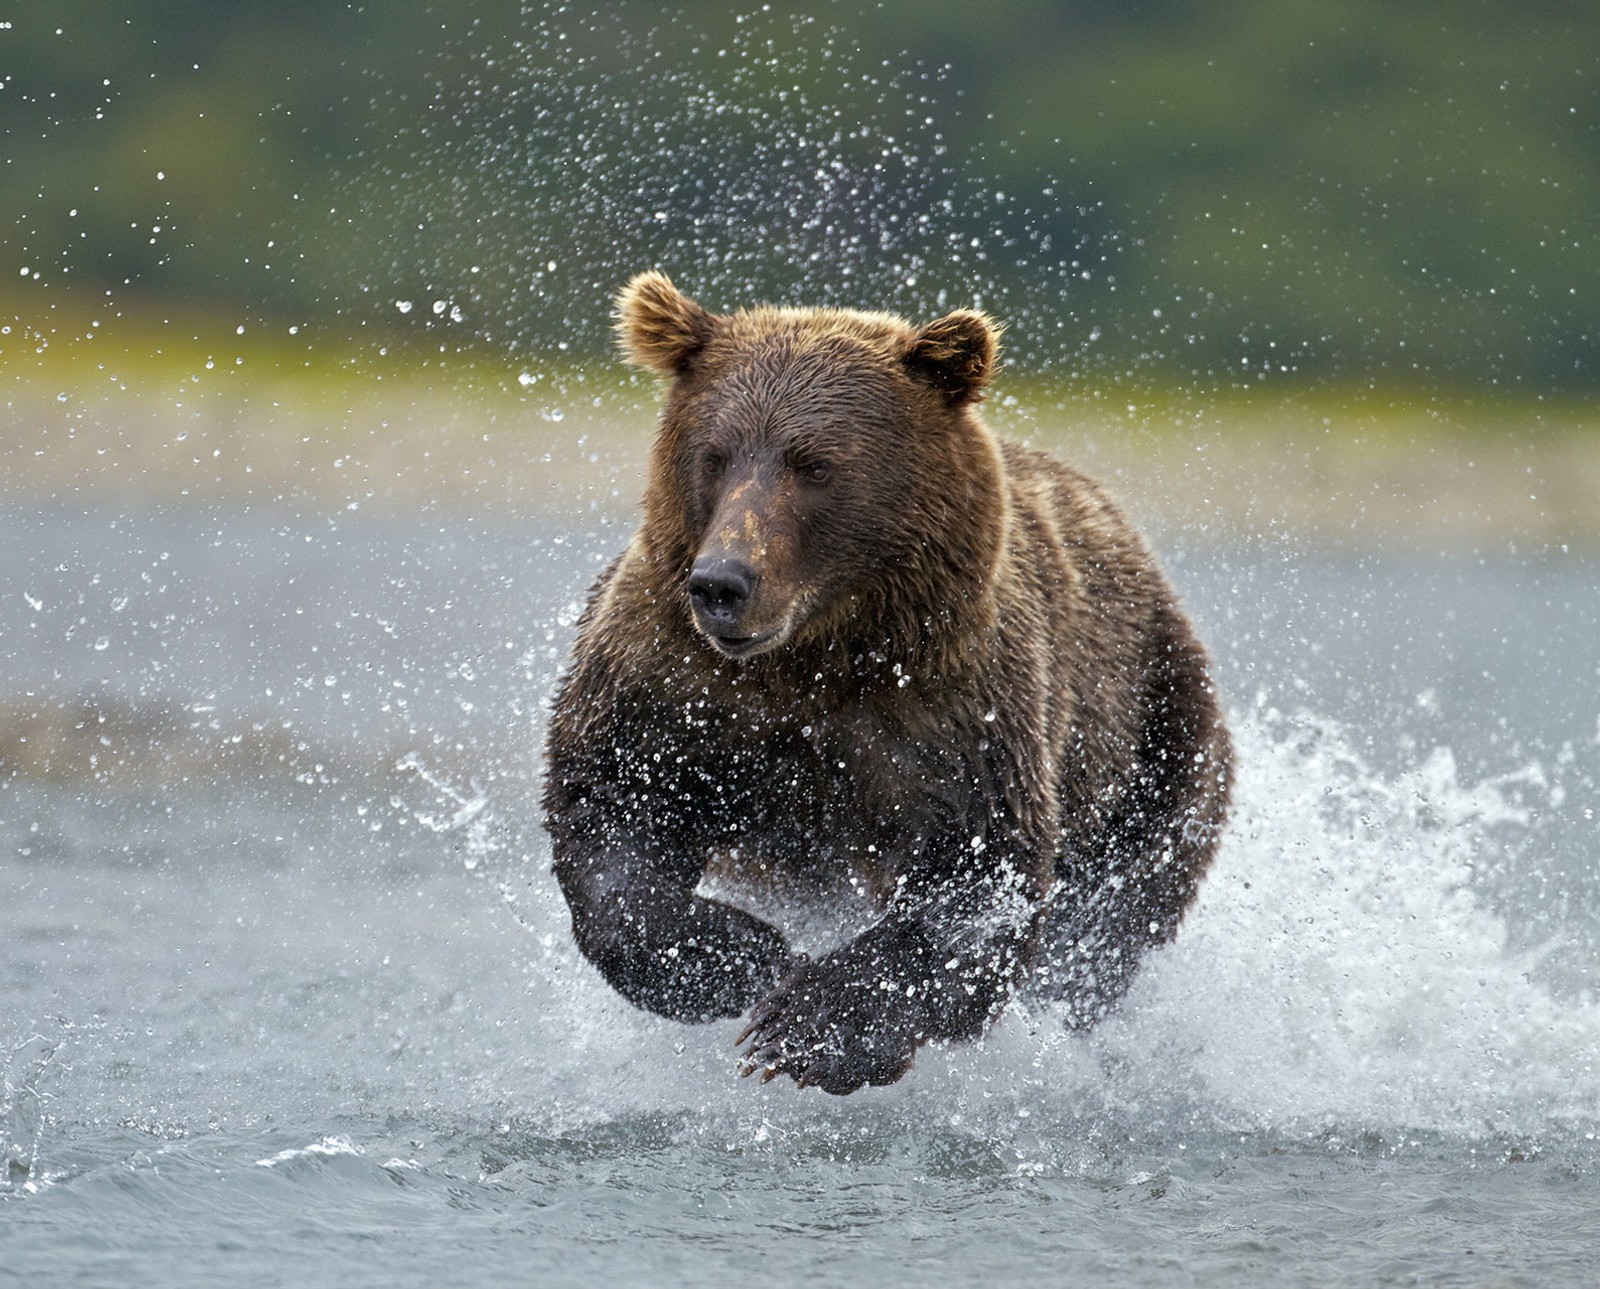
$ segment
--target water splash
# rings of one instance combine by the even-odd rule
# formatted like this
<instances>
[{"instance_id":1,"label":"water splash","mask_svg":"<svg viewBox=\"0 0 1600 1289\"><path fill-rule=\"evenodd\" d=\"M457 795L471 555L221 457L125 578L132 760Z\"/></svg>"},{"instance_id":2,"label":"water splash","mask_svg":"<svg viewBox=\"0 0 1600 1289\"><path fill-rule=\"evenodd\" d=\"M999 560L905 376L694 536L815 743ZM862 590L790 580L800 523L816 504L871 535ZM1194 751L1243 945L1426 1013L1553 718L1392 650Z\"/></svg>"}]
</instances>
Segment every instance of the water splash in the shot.
<instances>
[{"instance_id":1,"label":"water splash","mask_svg":"<svg viewBox=\"0 0 1600 1289\"><path fill-rule=\"evenodd\" d=\"M495 848L487 820L482 816L489 798L475 782L469 786L470 796L463 793L442 777L436 774L413 752L399 759L395 767L398 772L415 774L454 810L447 816L418 811L413 815L416 821L430 832L445 833L467 828L468 848L473 860L467 866L474 869L478 858L485 854L492 854Z\"/></svg>"},{"instance_id":2,"label":"water splash","mask_svg":"<svg viewBox=\"0 0 1600 1289\"><path fill-rule=\"evenodd\" d=\"M396 764L397 772L413 774L431 790L448 813L440 813L396 799L391 803L428 831L437 834L460 833L462 866L470 873L491 878L504 903L514 908L521 902L522 875L528 860L527 848L520 844L520 834L504 812L493 809L489 792L472 779L464 792L442 774L434 771L416 753L409 753Z\"/></svg>"},{"instance_id":3,"label":"water splash","mask_svg":"<svg viewBox=\"0 0 1600 1289\"><path fill-rule=\"evenodd\" d=\"M0 1188L31 1193L41 1186L40 1160L46 1106L51 1097L45 1085L57 1057L61 1041L33 1033L12 1048L4 1081L3 1135L0 1139L0 1163L4 1170L0 1178Z\"/></svg>"},{"instance_id":4,"label":"water splash","mask_svg":"<svg viewBox=\"0 0 1600 1289\"><path fill-rule=\"evenodd\" d=\"M1074 315L1073 303L1113 266L1122 244L1097 209L1063 215L1052 178L1041 175L1037 193L1005 193L981 177L987 168L955 155L939 121L963 110L943 67L868 59L848 32L816 17L765 6L750 14L680 16L651 25L634 14L555 4L529 8L515 37L441 58L427 113L417 114L414 85L390 88L375 103L385 163L353 177L347 202L367 212L360 243L348 244L339 211L308 254L327 260L329 281L360 265L347 312L415 325L442 349L482 341L560 364L606 344L606 300L630 274L654 265L675 273L710 305L731 308L761 300L885 308L919 316L974 302L1017 322L1018 343L1046 359L1092 347L1091 326Z\"/></svg>"},{"instance_id":5,"label":"water splash","mask_svg":"<svg viewBox=\"0 0 1600 1289\"><path fill-rule=\"evenodd\" d=\"M1238 724L1242 770L1233 832L1174 946L1153 956L1122 1011L1087 1037L1066 1032L1049 1012L1019 1002L982 1042L926 1050L903 1083L840 1101L779 1086L759 1091L736 1079L731 1038L738 1026L683 1027L636 1011L611 992L574 950L560 897L543 864L526 863L502 874L502 890L521 890L517 915L532 938L526 969L533 1014L523 1041L539 1062L498 1074L503 1089L539 1131L571 1131L631 1117L672 1117L745 1146L783 1134L810 1136L938 1125L1053 1170L1128 1134L1216 1131L1302 1134L1427 1132L1467 1138L1600 1130L1600 1010L1591 994L1552 979L1549 944L1523 948L1489 878L1507 861L1526 876L1540 865L1531 799L1563 801L1562 787L1540 766L1467 782L1443 748L1394 775L1374 771L1335 722L1260 706Z\"/></svg>"},{"instance_id":6,"label":"water splash","mask_svg":"<svg viewBox=\"0 0 1600 1289\"><path fill-rule=\"evenodd\" d=\"M1507 918L1492 902L1487 878L1504 854L1530 880L1545 860L1532 843L1530 793L1560 800L1563 794L1538 765L1477 782L1464 782L1448 749L1438 749L1393 778L1372 771L1335 723L1259 709L1239 731L1243 772L1235 833L1172 952L1154 962L1135 1013L1114 1025L1104 1042L1124 1043L1127 1058L1159 1064L1163 1050L1183 1050L1193 1081L1216 1111L1266 1126L1285 1121L1396 1124L1447 1131L1522 1131L1559 1122L1600 1123L1600 1009L1585 991L1570 995L1541 969L1554 944L1520 949Z\"/></svg>"}]
</instances>

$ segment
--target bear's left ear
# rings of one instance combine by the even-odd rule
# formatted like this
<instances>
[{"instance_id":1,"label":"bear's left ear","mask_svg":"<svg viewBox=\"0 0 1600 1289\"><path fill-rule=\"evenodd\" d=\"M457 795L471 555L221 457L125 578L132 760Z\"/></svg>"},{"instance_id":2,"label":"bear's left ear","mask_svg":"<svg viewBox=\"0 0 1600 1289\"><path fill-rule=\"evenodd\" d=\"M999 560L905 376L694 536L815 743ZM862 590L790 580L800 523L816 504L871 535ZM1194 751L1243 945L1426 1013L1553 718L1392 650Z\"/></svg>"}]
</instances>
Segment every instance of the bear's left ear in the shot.
<instances>
[{"instance_id":1,"label":"bear's left ear","mask_svg":"<svg viewBox=\"0 0 1600 1289\"><path fill-rule=\"evenodd\" d=\"M912 340L904 359L908 367L940 389L952 404L963 404L980 400L998 365L1000 327L984 313L970 310L958 310L929 323Z\"/></svg>"},{"instance_id":2,"label":"bear's left ear","mask_svg":"<svg viewBox=\"0 0 1600 1289\"><path fill-rule=\"evenodd\" d=\"M679 291L665 274L653 270L634 276L618 294L616 302L616 332L623 355L630 362L668 376L680 375L711 337L714 326L713 315Z\"/></svg>"}]
</instances>

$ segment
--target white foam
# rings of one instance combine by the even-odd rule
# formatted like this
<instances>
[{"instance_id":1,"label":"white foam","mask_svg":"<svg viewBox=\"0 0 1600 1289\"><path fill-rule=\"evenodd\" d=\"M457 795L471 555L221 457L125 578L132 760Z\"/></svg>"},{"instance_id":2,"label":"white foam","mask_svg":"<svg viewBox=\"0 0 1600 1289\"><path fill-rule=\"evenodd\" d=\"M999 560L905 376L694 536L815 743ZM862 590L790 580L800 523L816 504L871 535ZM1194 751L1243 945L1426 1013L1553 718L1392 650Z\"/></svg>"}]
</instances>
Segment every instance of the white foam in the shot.
<instances>
[{"instance_id":1,"label":"white foam","mask_svg":"<svg viewBox=\"0 0 1600 1289\"><path fill-rule=\"evenodd\" d=\"M1538 976L1538 953L1513 950L1505 919L1488 904L1478 877L1510 845L1514 862L1532 868L1542 859L1526 850L1528 815L1516 798L1545 786L1538 767L1480 783L1464 783L1449 752L1437 750L1412 769L1386 780L1363 762L1337 727L1311 718L1292 720L1267 708L1242 724L1239 734L1241 772L1234 830L1176 944L1153 960L1128 1016L1114 1022L1096 1039L1134 1062L1186 1067L1212 1105L1256 1124L1316 1120L1464 1131L1526 1131L1561 1120L1600 1120L1600 1010L1591 1001L1562 999Z\"/></svg>"},{"instance_id":2,"label":"white foam","mask_svg":"<svg viewBox=\"0 0 1600 1289\"><path fill-rule=\"evenodd\" d=\"M364 1155L365 1151L344 1135L324 1136L318 1141L301 1148L283 1150L268 1158L255 1161L257 1166L271 1168L298 1160L309 1158L323 1158Z\"/></svg>"},{"instance_id":3,"label":"white foam","mask_svg":"<svg viewBox=\"0 0 1600 1289\"><path fill-rule=\"evenodd\" d=\"M485 863L529 932L528 1013L520 1017L518 1068L488 1072L498 1092L556 1132L630 1114L686 1114L740 1136L829 1125L867 1115L911 1115L982 1133L1048 1132L1096 1113L1125 1123L1180 1118L1245 1129L1434 1130L1465 1136L1600 1126L1600 1009L1590 997L1564 998L1540 976L1540 951L1519 950L1480 881L1492 862L1538 868L1524 798L1560 796L1537 767L1482 782L1465 782L1448 751L1434 751L1405 772L1385 777L1365 763L1335 724L1261 708L1237 724L1240 770L1234 821L1218 862L1174 944L1152 956L1122 1010L1089 1036L1066 1033L1054 1018L1016 1005L985 1041L925 1051L903 1083L842 1100L736 1077L735 1024L687 1027L646 1015L621 1000L577 954L545 853L483 852ZM463 831L493 827L493 805Z\"/></svg>"}]
</instances>

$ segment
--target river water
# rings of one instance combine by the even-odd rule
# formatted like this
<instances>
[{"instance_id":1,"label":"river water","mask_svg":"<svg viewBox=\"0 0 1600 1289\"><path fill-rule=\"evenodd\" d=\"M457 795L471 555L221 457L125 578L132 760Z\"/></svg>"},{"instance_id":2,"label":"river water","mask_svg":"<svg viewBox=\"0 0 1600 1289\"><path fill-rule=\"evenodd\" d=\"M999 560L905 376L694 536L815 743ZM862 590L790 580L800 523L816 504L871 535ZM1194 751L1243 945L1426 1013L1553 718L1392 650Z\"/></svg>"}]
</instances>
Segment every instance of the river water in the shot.
<instances>
[{"instance_id":1,"label":"river water","mask_svg":"<svg viewBox=\"0 0 1600 1289\"><path fill-rule=\"evenodd\" d=\"M1600 567L1573 554L1318 553L1284 543L1161 540L1171 569L1216 655L1243 758L1237 817L1222 857L1176 943L1151 961L1123 1012L1086 1038L1018 1005L981 1044L925 1052L902 1084L844 1099L736 1077L735 1023L687 1029L634 1012L575 955L535 820L539 727L585 586L625 535L615 522L367 516L358 511L37 504L13 497L0 514L0 1068L5 1071L0 1259L12 1284L361 1284L838 1283L1310 1286L1332 1284L1591 1285L1600 1244L1600 841Z\"/></svg>"}]
</instances>

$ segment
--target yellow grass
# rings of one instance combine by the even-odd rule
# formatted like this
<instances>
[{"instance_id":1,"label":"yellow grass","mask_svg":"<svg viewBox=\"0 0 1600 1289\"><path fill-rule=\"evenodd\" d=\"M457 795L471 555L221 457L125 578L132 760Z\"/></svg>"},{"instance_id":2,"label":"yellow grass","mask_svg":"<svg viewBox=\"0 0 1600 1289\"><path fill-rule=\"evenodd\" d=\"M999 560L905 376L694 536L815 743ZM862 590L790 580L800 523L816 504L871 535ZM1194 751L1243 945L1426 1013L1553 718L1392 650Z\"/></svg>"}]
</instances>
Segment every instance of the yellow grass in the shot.
<instances>
[{"instance_id":1,"label":"yellow grass","mask_svg":"<svg viewBox=\"0 0 1600 1289\"><path fill-rule=\"evenodd\" d=\"M178 502L519 515L627 514L637 501L654 413L652 383L603 358L583 365L562 355L502 356L336 342L312 329L236 323L226 318L123 317L112 311L46 309L41 318L0 306L0 488L14 500L131 505ZM1600 413L1582 401L1508 395L1267 385L1245 391L1139 390L1034 378L1008 371L987 410L995 429L1061 453L1110 483L1138 518L1204 542L1283 537L1340 544L1448 548L1600 549Z\"/></svg>"}]
</instances>

